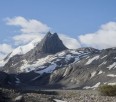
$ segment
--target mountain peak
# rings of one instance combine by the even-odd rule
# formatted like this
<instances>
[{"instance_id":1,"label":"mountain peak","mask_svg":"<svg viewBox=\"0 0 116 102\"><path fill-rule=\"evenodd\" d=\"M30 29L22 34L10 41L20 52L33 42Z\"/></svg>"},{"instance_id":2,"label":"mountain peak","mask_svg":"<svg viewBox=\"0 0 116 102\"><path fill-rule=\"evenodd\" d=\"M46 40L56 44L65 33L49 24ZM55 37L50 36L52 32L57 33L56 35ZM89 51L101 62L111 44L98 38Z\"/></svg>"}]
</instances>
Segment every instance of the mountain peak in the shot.
<instances>
[{"instance_id":1,"label":"mountain peak","mask_svg":"<svg viewBox=\"0 0 116 102\"><path fill-rule=\"evenodd\" d=\"M49 53L54 54L56 53L67 49L60 39L59 38L57 34L58 33L51 34L51 32L48 32L46 35L41 41L38 45L39 50L45 53Z\"/></svg>"},{"instance_id":2,"label":"mountain peak","mask_svg":"<svg viewBox=\"0 0 116 102\"><path fill-rule=\"evenodd\" d=\"M50 31L48 32L47 33L44 38L50 37L52 35Z\"/></svg>"},{"instance_id":3,"label":"mountain peak","mask_svg":"<svg viewBox=\"0 0 116 102\"><path fill-rule=\"evenodd\" d=\"M50 32L48 32L42 40L46 41L44 40L49 39L55 38L54 37L59 39L58 34L57 33L53 33L53 34Z\"/></svg>"}]
</instances>

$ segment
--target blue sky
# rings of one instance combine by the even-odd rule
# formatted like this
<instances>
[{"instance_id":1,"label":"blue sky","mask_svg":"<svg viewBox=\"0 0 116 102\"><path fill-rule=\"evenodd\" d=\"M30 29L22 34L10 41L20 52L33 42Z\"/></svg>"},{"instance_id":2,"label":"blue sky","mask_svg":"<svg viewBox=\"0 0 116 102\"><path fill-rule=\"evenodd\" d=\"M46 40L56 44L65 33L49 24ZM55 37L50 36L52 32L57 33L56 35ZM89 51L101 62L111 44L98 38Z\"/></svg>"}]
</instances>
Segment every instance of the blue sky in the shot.
<instances>
[{"instance_id":1,"label":"blue sky","mask_svg":"<svg viewBox=\"0 0 116 102\"><path fill-rule=\"evenodd\" d=\"M92 41L100 39L105 35L99 31L104 31L108 36L112 35L112 30L114 30L116 21L116 8L115 3L116 5L116 0L0 0L0 13L1 11L0 18L0 44L7 44L11 45L12 49L17 46L14 43L17 41L12 39L13 38L17 35L20 35L25 32L21 32L22 25L18 24L17 25L13 23L8 25L9 21L8 19L15 19L18 17L22 17L26 20L28 21L33 19L47 25L50 29L52 32L56 32L60 34L62 34L67 37L67 36L75 39L79 41L77 42L80 43L79 47L84 46L90 46L100 48L115 47L116 45L112 44L115 42L113 42L110 44L106 44L107 38L99 43L95 42ZM108 30L106 33L106 28L110 29L110 33L110 35L107 34ZM113 37L115 36L113 31ZM104 25L106 27L101 27ZM0 50L3 54L4 52ZM112 41L112 37L110 40Z\"/></svg>"},{"instance_id":2,"label":"blue sky","mask_svg":"<svg viewBox=\"0 0 116 102\"><path fill-rule=\"evenodd\" d=\"M5 38L9 33L9 30L11 33L9 34L14 34L12 32L12 27L6 26L3 21L4 18L9 17L22 16L29 19L36 19L41 21L45 23L49 26L53 28L54 31L71 35L72 36L77 36L77 34L82 34L92 32L97 30L101 24L108 23L106 22L112 21L116 21L116 14L115 12L116 8L115 3L116 5L116 0L1 0L0 3L0 13L1 11L0 18L0 22L1 22L0 26L1 30L0 29L0 34L4 34L0 37Z\"/></svg>"}]
</instances>

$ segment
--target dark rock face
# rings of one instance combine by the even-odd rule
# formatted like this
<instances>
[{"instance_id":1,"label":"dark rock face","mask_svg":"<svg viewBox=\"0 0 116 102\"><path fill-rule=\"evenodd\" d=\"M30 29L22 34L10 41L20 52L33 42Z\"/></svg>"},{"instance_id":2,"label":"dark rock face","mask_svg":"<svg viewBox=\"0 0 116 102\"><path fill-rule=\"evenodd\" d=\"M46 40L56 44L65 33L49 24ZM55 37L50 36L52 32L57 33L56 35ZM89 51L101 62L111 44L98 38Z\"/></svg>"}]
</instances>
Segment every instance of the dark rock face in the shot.
<instances>
[{"instance_id":1,"label":"dark rock face","mask_svg":"<svg viewBox=\"0 0 116 102\"><path fill-rule=\"evenodd\" d=\"M8 80L9 82L8 77L9 77L7 73L3 72L0 71L0 86L3 87L7 85L8 85Z\"/></svg>"},{"instance_id":2,"label":"dark rock face","mask_svg":"<svg viewBox=\"0 0 116 102\"><path fill-rule=\"evenodd\" d=\"M51 34L49 31L43 39L42 39L40 43L38 43L36 47L23 56L24 58L25 59L32 62L38 59L39 58L41 58L51 54L55 54L59 52L67 49L59 38L57 34L58 33Z\"/></svg>"},{"instance_id":3,"label":"dark rock face","mask_svg":"<svg viewBox=\"0 0 116 102\"><path fill-rule=\"evenodd\" d=\"M24 58L28 59L26 60L34 61L38 59L39 58L45 57L46 55L51 54L55 54L59 52L67 49L59 38L57 34L58 33L51 34L49 31L46 36L42 39L40 43L38 43L36 47L30 51L25 55L24 54Z\"/></svg>"},{"instance_id":4,"label":"dark rock face","mask_svg":"<svg viewBox=\"0 0 116 102\"><path fill-rule=\"evenodd\" d=\"M39 51L46 53L56 54L54 53L56 53L67 49L59 38L57 34L58 33L51 34L49 31L47 34L37 46L39 49Z\"/></svg>"}]
</instances>

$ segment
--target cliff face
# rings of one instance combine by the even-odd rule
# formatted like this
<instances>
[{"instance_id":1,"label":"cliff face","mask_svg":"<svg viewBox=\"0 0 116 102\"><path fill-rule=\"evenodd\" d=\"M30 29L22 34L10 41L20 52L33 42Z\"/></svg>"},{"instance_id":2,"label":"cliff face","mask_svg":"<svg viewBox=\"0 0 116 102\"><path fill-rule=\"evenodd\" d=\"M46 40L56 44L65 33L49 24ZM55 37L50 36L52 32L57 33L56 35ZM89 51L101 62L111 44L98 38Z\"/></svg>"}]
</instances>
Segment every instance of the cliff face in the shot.
<instances>
[{"instance_id":1,"label":"cliff face","mask_svg":"<svg viewBox=\"0 0 116 102\"><path fill-rule=\"evenodd\" d=\"M57 34L58 33L51 34L49 31L47 34L37 46L39 52L40 51L46 53L54 54L67 49L59 38Z\"/></svg>"}]
</instances>

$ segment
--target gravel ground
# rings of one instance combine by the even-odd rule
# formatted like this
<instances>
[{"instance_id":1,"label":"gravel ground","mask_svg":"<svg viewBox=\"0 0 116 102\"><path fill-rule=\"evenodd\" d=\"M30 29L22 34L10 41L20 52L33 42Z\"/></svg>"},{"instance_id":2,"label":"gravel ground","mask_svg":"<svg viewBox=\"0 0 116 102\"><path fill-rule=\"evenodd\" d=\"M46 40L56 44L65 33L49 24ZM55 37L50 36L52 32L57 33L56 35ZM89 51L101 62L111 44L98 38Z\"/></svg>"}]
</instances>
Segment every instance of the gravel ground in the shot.
<instances>
[{"instance_id":1,"label":"gravel ground","mask_svg":"<svg viewBox=\"0 0 116 102\"><path fill-rule=\"evenodd\" d=\"M64 96L61 98L65 101L70 102L116 102L116 97L101 96L98 92L94 90L95 91L91 90L85 90L87 91L83 90L79 90L75 91L68 91L60 93L61 96Z\"/></svg>"},{"instance_id":2,"label":"gravel ground","mask_svg":"<svg viewBox=\"0 0 116 102\"><path fill-rule=\"evenodd\" d=\"M56 99L63 100L63 101L70 102L116 102L116 97L101 96L98 92L99 91L93 90L52 90L41 92L38 91L36 92L17 93L14 91L9 90L11 91L6 90L8 91L4 91L4 93L6 92L8 97L12 100L10 101L9 100L8 102L54 102L56 102L52 100ZM16 101L16 99L19 99L19 101ZM8 101L5 101L2 101L4 102ZM8 94L9 92L9 96ZM0 101L1 102L2 102L1 100Z\"/></svg>"},{"instance_id":3,"label":"gravel ground","mask_svg":"<svg viewBox=\"0 0 116 102\"><path fill-rule=\"evenodd\" d=\"M93 90L59 90L58 92L58 90L54 92L58 93L56 95L52 94L52 90L50 95L48 94L44 94L28 93L23 95L26 101L27 102L54 102L53 99L57 99L62 100L68 102L116 102L116 97L101 96L97 91Z\"/></svg>"}]
</instances>

